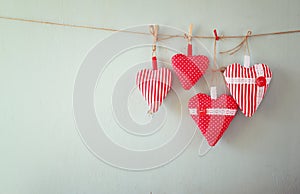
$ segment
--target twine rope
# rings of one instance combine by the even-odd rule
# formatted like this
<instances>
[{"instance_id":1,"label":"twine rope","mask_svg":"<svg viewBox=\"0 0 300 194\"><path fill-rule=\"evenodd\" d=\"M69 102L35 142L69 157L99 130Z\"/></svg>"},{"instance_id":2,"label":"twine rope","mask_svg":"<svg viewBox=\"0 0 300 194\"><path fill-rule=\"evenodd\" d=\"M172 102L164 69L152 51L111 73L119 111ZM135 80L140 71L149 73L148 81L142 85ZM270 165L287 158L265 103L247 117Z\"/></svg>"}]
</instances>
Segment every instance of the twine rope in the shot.
<instances>
[{"instance_id":1,"label":"twine rope","mask_svg":"<svg viewBox=\"0 0 300 194\"><path fill-rule=\"evenodd\" d=\"M62 23L54 22L38 20L29 19L13 17L0 16L0 19L13 21L17 21L31 23L35 23L49 25L59 26L76 28L85 29L97 30L101 31L120 32L135 34L145 35L149 35L149 33L143 32L132 31L126 30L122 30L110 28L102 27L91 26L81 25ZM263 36L280 35L287 34L300 33L300 30L290 30L288 31L283 31L264 33L256 34L252 34L247 37L259 37ZM183 38L186 36L182 35L181 35L159 34L162 38L160 40L170 39L171 38ZM226 36L219 36L220 39L243 38L246 36L242 35L228 35ZM191 37L199 39L213 39L216 37L214 36L206 36L194 35Z\"/></svg>"},{"instance_id":2,"label":"twine rope","mask_svg":"<svg viewBox=\"0 0 300 194\"><path fill-rule=\"evenodd\" d=\"M250 37L252 33L252 31L248 31L244 38L243 39L238 45L231 49L224 51L220 52L220 54L224 54L229 53L227 54L232 55L239 51L245 44L245 54L247 53L249 56L250 54L248 42L249 35Z\"/></svg>"}]
</instances>

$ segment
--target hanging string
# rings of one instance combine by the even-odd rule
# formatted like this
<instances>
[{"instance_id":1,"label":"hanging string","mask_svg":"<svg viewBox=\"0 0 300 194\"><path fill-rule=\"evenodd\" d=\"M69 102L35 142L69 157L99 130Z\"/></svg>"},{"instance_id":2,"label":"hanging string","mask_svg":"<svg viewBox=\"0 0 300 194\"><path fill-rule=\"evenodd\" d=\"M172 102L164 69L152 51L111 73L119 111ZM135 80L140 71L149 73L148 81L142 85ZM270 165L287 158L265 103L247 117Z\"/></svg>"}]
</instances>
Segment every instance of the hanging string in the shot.
<instances>
[{"instance_id":1,"label":"hanging string","mask_svg":"<svg viewBox=\"0 0 300 194\"><path fill-rule=\"evenodd\" d=\"M244 53L245 53L245 55L247 50L247 55L250 55L250 51L248 43L248 37L250 36L246 35L246 40L245 41L246 45ZM250 30L251 34L252 34L252 33Z\"/></svg>"},{"instance_id":2,"label":"hanging string","mask_svg":"<svg viewBox=\"0 0 300 194\"><path fill-rule=\"evenodd\" d=\"M188 56L192 56L192 34L193 24L190 24L189 29L189 30L188 34L184 33L184 39L186 39L188 43L187 54Z\"/></svg>"},{"instance_id":3,"label":"hanging string","mask_svg":"<svg viewBox=\"0 0 300 194\"><path fill-rule=\"evenodd\" d=\"M246 45L245 48L246 49L245 52L245 54L247 50L248 56L250 53L248 43L248 39L250 35L251 37L252 31L248 31L244 38L243 39L238 45L233 48L226 51L219 52L221 53L219 54L224 54L229 53L227 54L232 55L239 51L243 46L244 45Z\"/></svg>"},{"instance_id":4,"label":"hanging string","mask_svg":"<svg viewBox=\"0 0 300 194\"><path fill-rule=\"evenodd\" d=\"M222 67L218 68L217 64L216 53L217 55L217 50L216 46L218 45L216 45L218 40L222 39L223 36L219 37L221 36L218 36L216 29L214 29L214 38L215 36L214 43L214 47L213 62L213 67L212 72L213 76L216 72L219 72L223 73L225 71L226 67Z\"/></svg>"},{"instance_id":5,"label":"hanging string","mask_svg":"<svg viewBox=\"0 0 300 194\"><path fill-rule=\"evenodd\" d=\"M221 39L220 38L217 33L216 29L214 29L214 38L215 36L214 42L214 46L213 51L214 49L213 58L213 68L211 80L212 85L214 84L212 83L217 84L215 83L214 82L215 78L215 74L219 71L217 65L217 61L216 57L217 51L216 45L217 47L217 41Z\"/></svg>"},{"instance_id":6,"label":"hanging string","mask_svg":"<svg viewBox=\"0 0 300 194\"><path fill-rule=\"evenodd\" d=\"M0 19L13 21L17 21L31 23L35 23L49 25L59 26L76 28L85 29L97 30L102 31L121 32L135 34L146 35L150 35L148 34L150 33L125 30L121 30L110 28L91 26L79 25L62 23L45 21L39 20L34 20L21 18L11 17L0 16ZM257 37L275 35L291 34L296 33L300 33L300 30L292 30L288 31L283 31L266 33L256 34L252 34L247 37ZM164 40L172 38L184 38L184 35L179 35L159 34L162 38L159 40ZM239 38L244 38L244 36L242 35L233 35L229 36L221 36L218 38L222 39ZM216 37L212 36L207 36L193 35L193 38L208 39L213 39Z\"/></svg>"},{"instance_id":7,"label":"hanging string","mask_svg":"<svg viewBox=\"0 0 300 194\"><path fill-rule=\"evenodd\" d=\"M158 25L150 25L149 28L150 33L153 37L153 41L152 52L152 56L156 56L156 44L158 40Z\"/></svg>"},{"instance_id":8,"label":"hanging string","mask_svg":"<svg viewBox=\"0 0 300 194\"><path fill-rule=\"evenodd\" d=\"M215 38L214 43L214 48L213 59L213 63L214 69L217 69L217 65L216 54L216 44L217 40Z\"/></svg>"},{"instance_id":9,"label":"hanging string","mask_svg":"<svg viewBox=\"0 0 300 194\"><path fill-rule=\"evenodd\" d=\"M216 52L216 42L221 38L218 37L216 29L214 31L215 38L214 41L214 52L213 61L214 69L217 69Z\"/></svg>"},{"instance_id":10,"label":"hanging string","mask_svg":"<svg viewBox=\"0 0 300 194\"><path fill-rule=\"evenodd\" d=\"M188 34L184 33L184 37L183 35L184 39L186 39L188 42L189 44L191 41L191 40Z\"/></svg>"},{"instance_id":11,"label":"hanging string","mask_svg":"<svg viewBox=\"0 0 300 194\"><path fill-rule=\"evenodd\" d=\"M156 46L158 39L158 27L159 29L158 25L151 25L149 26L150 34L152 34L153 38L152 54L152 66L153 70L157 70L158 68L157 62L156 51Z\"/></svg>"}]
</instances>

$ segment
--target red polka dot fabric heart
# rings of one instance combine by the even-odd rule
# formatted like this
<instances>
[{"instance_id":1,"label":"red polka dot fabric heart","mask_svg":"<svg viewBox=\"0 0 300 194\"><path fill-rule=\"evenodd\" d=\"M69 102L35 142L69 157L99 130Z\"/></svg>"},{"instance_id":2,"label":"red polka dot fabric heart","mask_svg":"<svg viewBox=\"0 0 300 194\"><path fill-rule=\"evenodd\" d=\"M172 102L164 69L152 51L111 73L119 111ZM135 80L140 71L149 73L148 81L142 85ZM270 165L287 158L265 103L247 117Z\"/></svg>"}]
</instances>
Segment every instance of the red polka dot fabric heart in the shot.
<instances>
[{"instance_id":1,"label":"red polka dot fabric heart","mask_svg":"<svg viewBox=\"0 0 300 194\"><path fill-rule=\"evenodd\" d=\"M228 95L222 94L218 99L212 99L209 95L199 93L190 99L188 105L189 111L191 116L206 139L209 145L213 146L217 143L224 133L229 126L235 115L237 111L237 105L232 97Z\"/></svg>"},{"instance_id":2,"label":"red polka dot fabric heart","mask_svg":"<svg viewBox=\"0 0 300 194\"><path fill-rule=\"evenodd\" d=\"M146 101L149 107L149 113L153 113L157 112L163 101L167 95L171 88L172 78L171 72L169 69L165 68L160 68L156 70L148 69L144 69L138 72L136 78L136 84L141 93Z\"/></svg>"},{"instance_id":3,"label":"red polka dot fabric heart","mask_svg":"<svg viewBox=\"0 0 300 194\"><path fill-rule=\"evenodd\" d=\"M196 56L187 56L183 54L177 54L172 57L172 63L174 70L177 75L182 86L185 90L188 90L192 88L196 83L203 75L207 69L209 64L209 60L208 57L200 55Z\"/></svg>"},{"instance_id":4,"label":"red polka dot fabric heart","mask_svg":"<svg viewBox=\"0 0 300 194\"><path fill-rule=\"evenodd\" d=\"M241 65L237 63L235 63L228 66L224 72L226 84L229 90L239 107L242 111L245 116L250 117L255 113L266 93L270 83L272 77L272 73L270 69L267 65L263 64L256 64L253 66L248 68Z\"/></svg>"}]
</instances>

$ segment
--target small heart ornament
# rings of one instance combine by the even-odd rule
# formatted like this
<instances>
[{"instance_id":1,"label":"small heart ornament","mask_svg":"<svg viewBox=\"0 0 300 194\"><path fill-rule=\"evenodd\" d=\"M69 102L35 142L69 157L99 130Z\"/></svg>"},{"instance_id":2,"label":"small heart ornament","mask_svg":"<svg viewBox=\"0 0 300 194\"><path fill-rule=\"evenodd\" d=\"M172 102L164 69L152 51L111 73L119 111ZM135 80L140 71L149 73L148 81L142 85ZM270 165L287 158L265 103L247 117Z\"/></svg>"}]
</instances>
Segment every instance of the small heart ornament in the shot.
<instances>
[{"instance_id":1,"label":"small heart ornament","mask_svg":"<svg viewBox=\"0 0 300 194\"><path fill-rule=\"evenodd\" d=\"M215 94L213 97L206 95L208 94L199 93L191 98L188 104L189 112L191 116L206 139L209 145L213 146L217 143L224 133L229 126L235 115L237 111L237 105L232 97L228 95L223 94L217 99Z\"/></svg>"},{"instance_id":2,"label":"small heart ornament","mask_svg":"<svg viewBox=\"0 0 300 194\"><path fill-rule=\"evenodd\" d=\"M181 54L177 54L172 57L172 62L173 68L178 77L181 84L184 89L187 90L191 89L196 83L205 73L207 69L209 64L209 60L208 57L201 55L192 56L191 51L191 44L189 44L189 50L188 55Z\"/></svg>"},{"instance_id":3,"label":"small heart ornament","mask_svg":"<svg viewBox=\"0 0 300 194\"><path fill-rule=\"evenodd\" d=\"M136 85L146 101L149 107L149 113L153 113L157 112L163 101L166 97L171 88L172 80L172 75L170 70L166 68L160 68L158 69L144 69L139 71L136 76Z\"/></svg>"},{"instance_id":4,"label":"small heart ornament","mask_svg":"<svg viewBox=\"0 0 300 194\"><path fill-rule=\"evenodd\" d=\"M272 78L272 73L269 67L265 64L256 64L250 67L250 60L249 56L245 56L245 62L243 66L237 63L232 64L228 66L224 72L225 81L228 88L231 94L235 100L241 110L245 116L250 117L255 113L264 97L266 93Z\"/></svg>"}]
</instances>

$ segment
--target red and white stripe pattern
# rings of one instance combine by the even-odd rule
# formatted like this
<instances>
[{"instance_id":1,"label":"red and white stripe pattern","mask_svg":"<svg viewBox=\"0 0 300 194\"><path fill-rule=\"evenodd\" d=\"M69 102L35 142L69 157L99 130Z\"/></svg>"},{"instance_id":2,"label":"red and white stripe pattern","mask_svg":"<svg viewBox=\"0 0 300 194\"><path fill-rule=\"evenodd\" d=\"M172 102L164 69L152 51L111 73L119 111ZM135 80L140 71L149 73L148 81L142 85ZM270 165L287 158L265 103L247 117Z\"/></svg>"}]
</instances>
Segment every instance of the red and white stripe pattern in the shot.
<instances>
[{"instance_id":1,"label":"red and white stripe pattern","mask_svg":"<svg viewBox=\"0 0 300 194\"><path fill-rule=\"evenodd\" d=\"M172 77L171 72L169 69L165 68L160 68L156 70L148 69L144 69L138 72L136 78L136 84L141 92L149 107L149 113L153 113L157 112L162 103L164 99L167 95L171 88L172 81Z\"/></svg>"},{"instance_id":2,"label":"red and white stripe pattern","mask_svg":"<svg viewBox=\"0 0 300 194\"><path fill-rule=\"evenodd\" d=\"M225 80L231 94L242 111L245 116L250 117L255 113L259 105L264 97L272 77L272 73L270 69L267 65L263 64L256 64L250 68L244 67L237 63L235 63L228 66L224 72Z\"/></svg>"}]
</instances>

